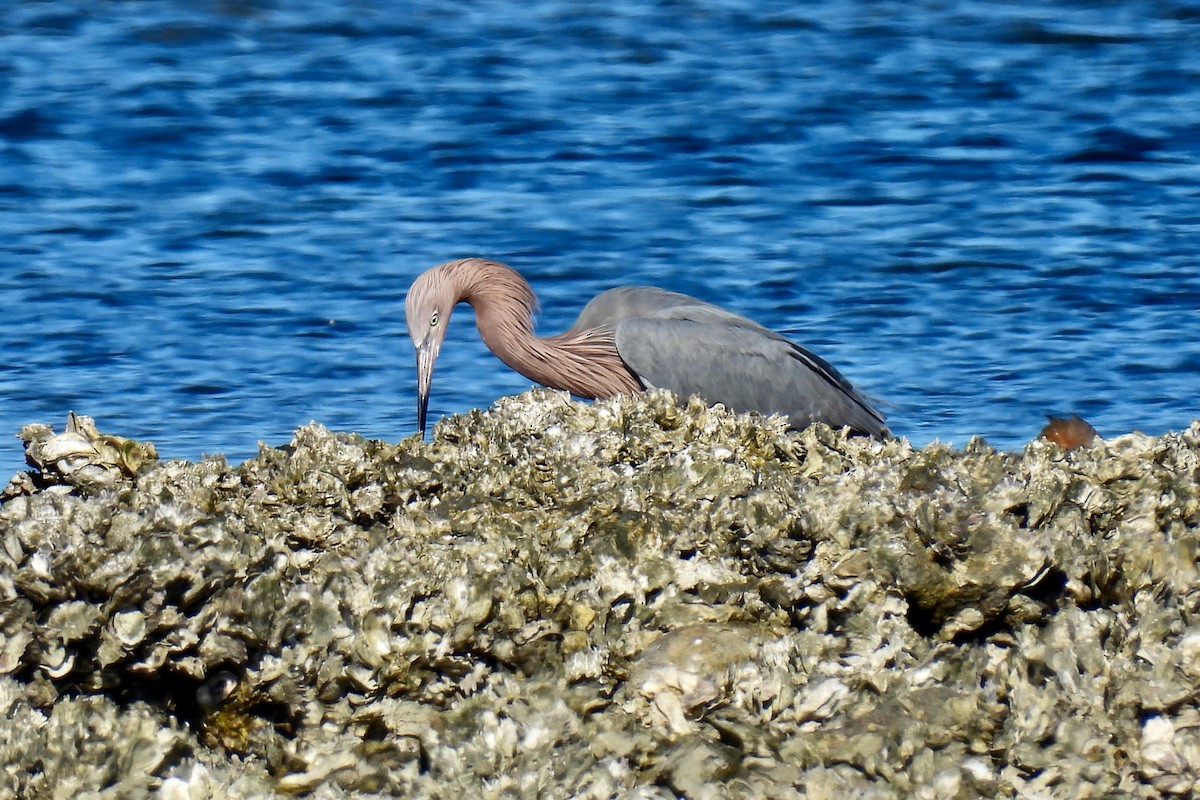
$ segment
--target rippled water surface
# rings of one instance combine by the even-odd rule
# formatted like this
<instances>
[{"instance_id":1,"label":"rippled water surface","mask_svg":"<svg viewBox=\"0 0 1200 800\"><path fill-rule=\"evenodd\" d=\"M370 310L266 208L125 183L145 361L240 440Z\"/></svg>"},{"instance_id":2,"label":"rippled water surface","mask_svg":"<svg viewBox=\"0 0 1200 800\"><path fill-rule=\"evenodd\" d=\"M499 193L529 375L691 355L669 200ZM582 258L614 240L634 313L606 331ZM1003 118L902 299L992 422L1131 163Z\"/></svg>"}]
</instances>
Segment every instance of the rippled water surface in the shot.
<instances>
[{"instance_id":1,"label":"rippled water surface","mask_svg":"<svg viewBox=\"0 0 1200 800\"><path fill-rule=\"evenodd\" d=\"M460 255L488 255L520 268L541 294L543 333L563 329L591 294L616 283L654 283L722 303L796 337L886 403L893 429L919 443L981 436L1013 448L1038 432L1046 413L1082 413L1104 434L1184 428L1199 413L1200 371L1200 6L1193 2L1065 3L823 3L576 1L384 3L12 2L0 5L0 435L35 420L61 425L69 409L96 417L102 430L153 440L169 458L221 451L236 462L309 420L392 441L415 431L414 371L403 320L403 292L423 268ZM431 416L463 411L530 386L486 352L465 308L457 312L436 376ZM0 439L3 473L21 466L20 442Z\"/></svg>"}]
</instances>

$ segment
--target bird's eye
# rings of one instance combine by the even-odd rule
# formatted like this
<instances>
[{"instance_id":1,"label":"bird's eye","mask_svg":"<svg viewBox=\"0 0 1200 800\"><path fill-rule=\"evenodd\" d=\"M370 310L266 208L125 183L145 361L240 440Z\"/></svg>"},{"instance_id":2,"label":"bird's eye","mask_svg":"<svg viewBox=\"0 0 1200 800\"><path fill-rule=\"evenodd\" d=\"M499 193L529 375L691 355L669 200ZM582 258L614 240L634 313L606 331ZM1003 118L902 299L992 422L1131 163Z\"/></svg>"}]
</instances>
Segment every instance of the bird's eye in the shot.
<instances>
[{"instance_id":1,"label":"bird's eye","mask_svg":"<svg viewBox=\"0 0 1200 800\"><path fill-rule=\"evenodd\" d=\"M432 312L430 319L430 327L436 327L439 322L439 314L437 310Z\"/></svg>"}]
</instances>

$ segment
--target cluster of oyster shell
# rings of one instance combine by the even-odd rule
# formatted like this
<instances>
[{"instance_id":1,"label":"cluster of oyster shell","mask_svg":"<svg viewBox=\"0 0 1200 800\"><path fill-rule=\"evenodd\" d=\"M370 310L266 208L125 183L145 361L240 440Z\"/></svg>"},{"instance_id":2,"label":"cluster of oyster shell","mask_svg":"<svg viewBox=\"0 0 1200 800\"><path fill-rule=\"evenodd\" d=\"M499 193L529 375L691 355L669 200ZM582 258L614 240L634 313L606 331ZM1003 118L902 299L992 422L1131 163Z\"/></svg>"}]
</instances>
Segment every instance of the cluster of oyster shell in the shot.
<instances>
[{"instance_id":1,"label":"cluster of oyster shell","mask_svg":"<svg viewBox=\"0 0 1200 800\"><path fill-rule=\"evenodd\" d=\"M12 480L0 507L0 796L205 798L301 796L506 797L1187 797L1200 791L1200 425L1158 438L1130 434L1069 451L1044 440L1005 454L976 439L962 449L847 437L820 426L789 434L781 422L685 404L659 393L586 404L538 390L439 424L432 442L382 443L305 425L288 448L265 448L247 463L158 461L151 445L101 434L87 417L72 417L64 434L29 425L22 432L31 469Z\"/></svg>"}]
</instances>

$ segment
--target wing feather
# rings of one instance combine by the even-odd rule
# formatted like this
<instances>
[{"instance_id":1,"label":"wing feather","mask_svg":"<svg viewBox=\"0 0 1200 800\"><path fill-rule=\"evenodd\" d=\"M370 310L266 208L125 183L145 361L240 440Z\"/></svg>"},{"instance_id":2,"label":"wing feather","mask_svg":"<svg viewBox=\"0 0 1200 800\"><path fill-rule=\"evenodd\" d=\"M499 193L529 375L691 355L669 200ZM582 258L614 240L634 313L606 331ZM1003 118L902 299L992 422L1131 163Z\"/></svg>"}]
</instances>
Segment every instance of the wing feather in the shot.
<instances>
[{"instance_id":1,"label":"wing feather","mask_svg":"<svg viewBox=\"0 0 1200 800\"><path fill-rule=\"evenodd\" d=\"M802 428L815 421L877 435L887 430L883 418L832 365L787 338L719 307L694 302L661 309L652 316L627 318L616 325L616 346L621 358L646 386L670 389L684 398L695 394L712 403L719 402L734 410L785 414L794 427Z\"/></svg>"}]
</instances>

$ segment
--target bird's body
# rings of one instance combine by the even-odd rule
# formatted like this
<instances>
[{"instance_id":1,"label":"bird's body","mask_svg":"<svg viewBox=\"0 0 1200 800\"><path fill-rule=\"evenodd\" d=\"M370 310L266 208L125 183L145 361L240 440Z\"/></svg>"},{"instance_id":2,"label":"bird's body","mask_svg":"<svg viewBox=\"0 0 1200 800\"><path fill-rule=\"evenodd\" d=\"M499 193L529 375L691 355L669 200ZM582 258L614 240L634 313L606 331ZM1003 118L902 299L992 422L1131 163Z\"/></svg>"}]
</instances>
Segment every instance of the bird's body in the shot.
<instances>
[{"instance_id":1,"label":"bird's body","mask_svg":"<svg viewBox=\"0 0 1200 800\"><path fill-rule=\"evenodd\" d=\"M652 287L619 287L600 293L587 304L573 325L561 335L536 338L531 321L537 302L527 282L508 266L481 259L465 259L436 266L419 277L409 291L406 308L409 332L418 353L418 426L423 435L432 370L453 306L468 301L475 309L479 331L487 346L507 365L538 383L590 399L654 388L667 388L683 398L694 395L734 410L786 414L792 427L801 428L818 421L870 435L887 434L883 416L831 365L787 338L740 315L683 294Z\"/></svg>"}]
</instances>

